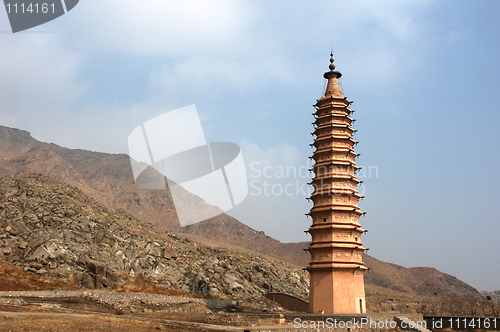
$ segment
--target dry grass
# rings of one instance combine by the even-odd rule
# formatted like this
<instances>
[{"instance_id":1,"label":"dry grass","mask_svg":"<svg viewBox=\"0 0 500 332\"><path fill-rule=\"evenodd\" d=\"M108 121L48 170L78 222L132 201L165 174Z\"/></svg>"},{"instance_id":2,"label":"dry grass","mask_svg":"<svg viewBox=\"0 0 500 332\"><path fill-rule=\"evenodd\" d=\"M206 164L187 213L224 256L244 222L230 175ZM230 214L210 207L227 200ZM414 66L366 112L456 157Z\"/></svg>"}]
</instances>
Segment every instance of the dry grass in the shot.
<instances>
[{"instance_id":1,"label":"dry grass","mask_svg":"<svg viewBox=\"0 0 500 332\"><path fill-rule=\"evenodd\" d=\"M19 267L11 264L4 260L0 260L0 291L9 291L32 290L46 290L51 289L68 290L77 288L68 282L66 283L54 280L49 280L25 271Z\"/></svg>"},{"instance_id":2,"label":"dry grass","mask_svg":"<svg viewBox=\"0 0 500 332\"><path fill-rule=\"evenodd\" d=\"M139 277L135 278L130 278L127 282L120 285L113 291L119 292L132 293L149 293L166 295L177 296L189 297L193 298L216 299L220 299L220 297L215 297L207 295L198 295L187 292L177 289L173 288L165 289L158 287L153 281L149 280Z\"/></svg>"},{"instance_id":3,"label":"dry grass","mask_svg":"<svg viewBox=\"0 0 500 332\"><path fill-rule=\"evenodd\" d=\"M130 293L128 292L147 293L162 294L166 295L179 296L186 296L193 297L193 295L183 291L175 289L163 289L148 281L141 278L132 278L126 283L124 283L118 286L115 291L119 292L123 292Z\"/></svg>"}]
</instances>

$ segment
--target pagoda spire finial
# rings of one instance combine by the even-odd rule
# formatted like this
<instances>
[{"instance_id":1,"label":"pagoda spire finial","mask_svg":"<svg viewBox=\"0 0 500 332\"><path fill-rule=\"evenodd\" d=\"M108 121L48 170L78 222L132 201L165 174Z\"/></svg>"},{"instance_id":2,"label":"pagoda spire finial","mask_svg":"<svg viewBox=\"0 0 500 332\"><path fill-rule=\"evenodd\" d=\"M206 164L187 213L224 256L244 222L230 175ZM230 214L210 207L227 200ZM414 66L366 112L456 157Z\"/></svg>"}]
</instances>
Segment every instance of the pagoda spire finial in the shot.
<instances>
[{"instance_id":1,"label":"pagoda spire finial","mask_svg":"<svg viewBox=\"0 0 500 332\"><path fill-rule=\"evenodd\" d=\"M334 63L333 52L331 52L330 55L330 63L329 67L330 71L324 73L324 78L328 80L327 87L325 93L325 97L332 97L343 98L343 94L340 86L338 80L342 75L339 71L335 71L336 67Z\"/></svg>"},{"instance_id":2,"label":"pagoda spire finial","mask_svg":"<svg viewBox=\"0 0 500 332\"><path fill-rule=\"evenodd\" d=\"M336 71L335 70L336 66L334 64L333 52L331 52L330 55L330 63L329 67L330 71L324 73L324 78L327 79L331 78L332 77L340 78L342 75L340 72Z\"/></svg>"},{"instance_id":3,"label":"pagoda spire finial","mask_svg":"<svg viewBox=\"0 0 500 332\"><path fill-rule=\"evenodd\" d=\"M334 61L333 56L333 52L331 52L330 57L330 63L329 68L331 71L335 71L333 70L337 67L333 64Z\"/></svg>"}]
</instances>

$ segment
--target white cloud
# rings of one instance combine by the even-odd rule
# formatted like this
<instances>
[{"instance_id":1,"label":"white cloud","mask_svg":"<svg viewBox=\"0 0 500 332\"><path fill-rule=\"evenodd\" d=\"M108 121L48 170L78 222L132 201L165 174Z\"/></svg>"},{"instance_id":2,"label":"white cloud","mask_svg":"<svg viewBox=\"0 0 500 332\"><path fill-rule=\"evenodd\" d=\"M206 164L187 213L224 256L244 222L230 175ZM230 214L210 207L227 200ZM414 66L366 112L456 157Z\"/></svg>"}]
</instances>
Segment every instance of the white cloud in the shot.
<instances>
[{"instance_id":1,"label":"white cloud","mask_svg":"<svg viewBox=\"0 0 500 332\"><path fill-rule=\"evenodd\" d=\"M270 20L264 28L281 53L286 49L292 49L296 52L292 61L298 64L289 66L297 72L310 72L311 68L304 63L319 63L318 58L325 58L332 47L338 70L350 70L350 76L357 79L361 85L363 78L368 84L373 85L371 78L376 78L379 83L405 77L418 68L429 44L428 37L429 28L421 18L435 0L419 1L399 1L367 0L354 2L340 1L315 2L313 6L309 3L301 6L290 5L279 19ZM272 2L276 8L282 3ZM320 63L326 70L326 64ZM280 30L275 27L283 25Z\"/></svg>"},{"instance_id":2,"label":"white cloud","mask_svg":"<svg viewBox=\"0 0 500 332\"><path fill-rule=\"evenodd\" d=\"M201 56L206 50L216 49L236 38L246 26L251 15L249 7L244 2L236 1L204 1L186 0L169 1L155 0L144 1L122 0L120 1L99 1L81 2L78 7L79 12L74 14L72 30L76 30L79 36L78 43L83 43L84 48L92 48L98 52L126 52L141 55L157 55L182 56L196 53Z\"/></svg>"},{"instance_id":3,"label":"white cloud","mask_svg":"<svg viewBox=\"0 0 500 332\"><path fill-rule=\"evenodd\" d=\"M1 35L3 44L0 50L0 98L2 102L0 113L4 116L9 116L11 122L15 122L15 119L28 119L35 122L40 121L51 114L64 113L70 105L74 103L76 99L84 94L89 84L78 79L82 57L62 46L54 34L17 34L15 35Z\"/></svg>"},{"instance_id":4,"label":"white cloud","mask_svg":"<svg viewBox=\"0 0 500 332\"><path fill-rule=\"evenodd\" d=\"M208 55L200 57L195 55L181 61L177 61L172 65L166 65L152 74L151 81L152 87L158 88L163 93L168 94L170 98L188 98L193 95L208 94L213 96L232 89L241 92L255 91L263 88L272 82L280 81L284 85L291 77L292 69L285 63L281 62L273 56L267 58L258 56L241 58L235 57L222 58Z\"/></svg>"}]
</instances>

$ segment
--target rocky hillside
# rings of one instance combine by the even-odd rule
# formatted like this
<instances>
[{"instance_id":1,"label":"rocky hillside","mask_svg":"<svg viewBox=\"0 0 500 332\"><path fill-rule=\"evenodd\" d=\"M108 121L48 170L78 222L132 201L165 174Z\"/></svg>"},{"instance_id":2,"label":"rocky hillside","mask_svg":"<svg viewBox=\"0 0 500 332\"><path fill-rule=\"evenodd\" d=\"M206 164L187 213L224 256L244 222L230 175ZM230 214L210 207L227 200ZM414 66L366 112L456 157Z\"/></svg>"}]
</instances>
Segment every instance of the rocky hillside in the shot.
<instances>
[{"instance_id":1,"label":"rocky hillside","mask_svg":"<svg viewBox=\"0 0 500 332\"><path fill-rule=\"evenodd\" d=\"M199 240L206 239L218 245L248 250L294 264L300 267L308 266L309 254L303 251L308 243L283 243L245 225L235 219L225 214L181 229L176 216L175 208L168 190L151 190L143 189L135 185L128 156L123 154L110 154L64 148L54 144L43 143L36 140L26 131L0 126L0 177L13 179L28 176L33 173L42 173L48 175L61 182L77 188L87 195L102 204L116 210L122 210L136 218L154 225L157 230L184 234ZM366 283L414 294L433 294L438 290L443 293L458 293L477 292L475 289L451 276L442 273L432 268L407 268L379 261L365 254L365 261L370 270L366 275ZM197 196L191 197L200 201L200 207L204 204Z\"/></svg>"},{"instance_id":2,"label":"rocky hillside","mask_svg":"<svg viewBox=\"0 0 500 332\"><path fill-rule=\"evenodd\" d=\"M111 210L85 195L78 189L62 184L51 178L43 175L33 175L26 178L6 180L0 178L0 259L40 277L90 289L113 288L122 288L140 281L155 284L160 289L172 289L195 294L237 298L259 298L268 291L288 293L307 298L308 286L308 276L306 272L283 263L249 253L221 248L213 248L194 243L183 237L170 233L158 234L151 225L144 224L122 210Z\"/></svg>"}]
</instances>

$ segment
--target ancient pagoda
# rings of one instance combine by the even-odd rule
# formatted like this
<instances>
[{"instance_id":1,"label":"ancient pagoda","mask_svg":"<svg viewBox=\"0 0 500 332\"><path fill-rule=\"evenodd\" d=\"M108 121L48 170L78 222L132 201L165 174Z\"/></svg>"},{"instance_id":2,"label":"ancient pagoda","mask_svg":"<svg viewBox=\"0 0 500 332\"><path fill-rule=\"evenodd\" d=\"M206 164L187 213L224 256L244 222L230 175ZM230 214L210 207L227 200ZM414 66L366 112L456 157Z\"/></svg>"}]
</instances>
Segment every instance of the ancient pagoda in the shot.
<instances>
[{"instance_id":1,"label":"ancient pagoda","mask_svg":"<svg viewBox=\"0 0 500 332\"><path fill-rule=\"evenodd\" d=\"M357 166L355 160L358 156L353 149L357 142L352 138L354 131L351 125L354 121L350 107L351 102L344 97L338 81L342 74L335 69L332 53L328 72L323 77L328 80L325 95L315 103L314 141L312 145L315 149L312 158L314 162L312 169L314 177L311 183L314 189L311 195L313 206L308 215L312 216L312 225L307 231L313 238L308 248L311 258L308 269L310 276L309 313L366 313L364 283L364 273L367 269L362 260L362 255L366 248L362 247L361 236L365 231L360 227L359 218L363 213L358 206L358 202L361 197L358 193L357 186L360 182L356 177Z\"/></svg>"}]
</instances>

